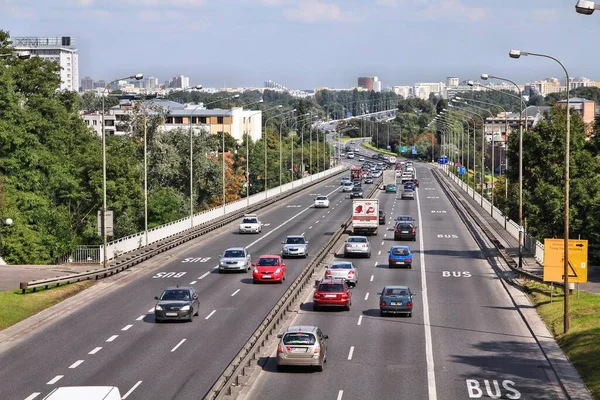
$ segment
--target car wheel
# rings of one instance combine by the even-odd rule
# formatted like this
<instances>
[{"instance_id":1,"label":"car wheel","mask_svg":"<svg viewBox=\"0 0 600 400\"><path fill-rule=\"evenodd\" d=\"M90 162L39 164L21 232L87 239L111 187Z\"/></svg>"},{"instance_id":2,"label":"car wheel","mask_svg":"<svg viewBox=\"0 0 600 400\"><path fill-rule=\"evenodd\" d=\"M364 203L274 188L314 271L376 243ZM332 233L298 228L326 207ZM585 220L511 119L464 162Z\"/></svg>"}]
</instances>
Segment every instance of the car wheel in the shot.
<instances>
[{"instance_id":1,"label":"car wheel","mask_svg":"<svg viewBox=\"0 0 600 400\"><path fill-rule=\"evenodd\" d=\"M319 310L319 306L315 304L314 303L312 307L313 311L317 311Z\"/></svg>"},{"instance_id":2,"label":"car wheel","mask_svg":"<svg viewBox=\"0 0 600 400\"><path fill-rule=\"evenodd\" d=\"M371 252L367 253L367 258L371 258L371 253L369 253Z\"/></svg>"},{"instance_id":3,"label":"car wheel","mask_svg":"<svg viewBox=\"0 0 600 400\"><path fill-rule=\"evenodd\" d=\"M385 317L387 314L385 311L381 310L380 311L380 315L381 317Z\"/></svg>"},{"instance_id":4,"label":"car wheel","mask_svg":"<svg viewBox=\"0 0 600 400\"><path fill-rule=\"evenodd\" d=\"M258 281L253 279L253 284L257 284L258 282Z\"/></svg>"},{"instance_id":5,"label":"car wheel","mask_svg":"<svg viewBox=\"0 0 600 400\"><path fill-rule=\"evenodd\" d=\"M345 306L344 310L346 311L350 311L350 305L346 305L348 306Z\"/></svg>"},{"instance_id":6,"label":"car wheel","mask_svg":"<svg viewBox=\"0 0 600 400\"><path fill-rule=\"evenodd\" d=\"M348 255L345 251L343 256L345 257L343 258L348 258Z\"/></svg>"},{"instance_id":7,"label":"car wheel","mask_svg":"<svg viewBox=\"0 0 600 400\"><path fill-rule=\"evenodd\" d=\"M407 314L408 317L412 317L412 312L411 312Z\"/></svg>"},{"instance_id":8,"label":"car wheel","mask_svg":"<svg viewBox=\"0 0 600 400\"><path fill-rule=\"evenodd\" d=\"M408 267L410 269L412 269L412 264L409 264Z\"/></svg>"},{"instance_id":9,"label":"car wheel","mask_svg":"<svg viewBox=\"0 0 600 400\"><path fill-rule=\"evenodd\" d=\"M200 315L199 314L199 307L194 314L196 316Z\"/></svg>"},{"instance_id":10,"label":"car wheel","mask_svg":"<svg viewBox=\"0 0 600 400\"><path fill-rule=\"evenodd\" d=\"M323 363L322 365L320 365L316 366L316 370L319 372L322 372L324 367Z\"/></svg>"},{"instance_id":11,"label":"car wheel","mask_svg":"<svg viewBox=\"0 0 600 400\"><path fill-rule=\"evenodd\" d=\"M190 315L189 320L188 318L188 322L193 322L193 318L194 314L193 311Z\"/></svg>"}]
</instances>

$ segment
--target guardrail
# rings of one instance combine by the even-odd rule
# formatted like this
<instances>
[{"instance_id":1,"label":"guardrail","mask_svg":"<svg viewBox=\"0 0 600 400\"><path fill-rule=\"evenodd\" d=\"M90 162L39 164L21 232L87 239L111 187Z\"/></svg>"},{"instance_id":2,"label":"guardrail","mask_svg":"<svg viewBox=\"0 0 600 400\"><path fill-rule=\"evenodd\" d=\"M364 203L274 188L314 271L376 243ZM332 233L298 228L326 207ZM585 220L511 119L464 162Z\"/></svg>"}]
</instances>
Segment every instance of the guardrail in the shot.
<instances>
[{"instance_id":1,"label":"guardrail","mask_svg":"<svg viewBox=\"0 0 600 400\"><path fill-rule=\"evenodd\" d=\"M483 223L478 214L464 206L460 200L460 195L456 193L455 189L444 183L442 180L445 174L434 168L432 171L446 195L457 211L463 217L469 216L484 233L487 237L494 245L505 262L513 272L523 277L539 282L544 282L542 277L528 272L518 268L518 264L508 253L506 249L491 230ZM555 283L556 286L562 287L561 283Z\"/></svg>"},{"instance_id":2,"label":"guardrail","mask_svg":"<svg viewBox=\"0 0 600 400\"><path fill-rule=\"evenodd\" d=\"M23 282L20 283L20 288L24 294L27 289L36 289L42 287L46 289L53 285L57 286L63 283L71 283L89 279L98 279L110 276L123 270L140 263L156 255L180 245L239 219L245 214L255 212L287 197L291 196L323 181L331 177L345 172L348 168L341 168L337 174L333 174L317 179L312 182L261 202L243 210L231 213L217 219L181 233L152 244L143 248L141 253L137 254L129 253L122 256L122 258L115 261L116 265L105 268L100 268L80 273L66 275L59 277Z\"/></svg>"},{"instance_id":3,"label":"guardrail","mask_svg":"<svg viewBox=\"0 0 600 400\"><path fill-rule=\"evenodd\" d=\"M321 263L345 232L352 219L349 217L322 248L311 262L307 265L282 296L266 317L219 377L207 393L204 398L208 400L222 399L235 395L235 391L239 389L245 376L250 374L262 350L277 332L280 323L284 321L284 317L293 310L293 306L307 285L314 284L313 275ZM372 197L378 190L379 185L374 183L368 198Z\"/></svg>"}]
</instances>

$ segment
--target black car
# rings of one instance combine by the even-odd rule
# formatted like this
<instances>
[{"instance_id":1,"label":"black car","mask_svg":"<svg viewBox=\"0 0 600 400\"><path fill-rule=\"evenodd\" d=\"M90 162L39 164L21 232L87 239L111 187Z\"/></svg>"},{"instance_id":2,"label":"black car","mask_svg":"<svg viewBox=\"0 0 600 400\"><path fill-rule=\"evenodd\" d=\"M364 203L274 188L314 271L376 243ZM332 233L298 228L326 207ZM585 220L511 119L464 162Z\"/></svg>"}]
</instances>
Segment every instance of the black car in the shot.
<instances>
[{"instance_id":1,"label":"black car","mask_svg":"<svg viewBox=\"0 0 600 400\"><path fill-rule=\"evenodd\" d=\"M386 216L384 212L385 211L379 210L379 214L378 218L379 222L379 225L385 225L386 221Z\"/></svg>"},{"instance_id":2,"label":"black car","mask_svg":"<svg viewBox=\"0 0 600 400\"><path fill-rule=\"evenodd\" d=\"M394 240L407 240L416 241L416 226L412 223L407 222L403 221L398 221L396 224L394 231Z\"/></svg>"},{"instance_id":3,"label":"black car","mask_svg":"<svg viewBox=\"0 0 600 400\"><path fill-rule=\"evenodd\" d=\"M156 323L167 320L186 320L192 322L193 316L198 315L199 309L199 303L198 296L193 287L167 287L160 296L156 297L157 302L154 309L155 319Z\"/></svg>"},{"instance_id":4,"label":"black car","mask_svg":"<svg viewBox=\"0 0 600 400\"><path fill-rule=\"evenodd\" d=\"M360 185L358 186L354 186L350 194L350 198L363 198L363 190L361 186Z\"/></svg>"}]
</instances>

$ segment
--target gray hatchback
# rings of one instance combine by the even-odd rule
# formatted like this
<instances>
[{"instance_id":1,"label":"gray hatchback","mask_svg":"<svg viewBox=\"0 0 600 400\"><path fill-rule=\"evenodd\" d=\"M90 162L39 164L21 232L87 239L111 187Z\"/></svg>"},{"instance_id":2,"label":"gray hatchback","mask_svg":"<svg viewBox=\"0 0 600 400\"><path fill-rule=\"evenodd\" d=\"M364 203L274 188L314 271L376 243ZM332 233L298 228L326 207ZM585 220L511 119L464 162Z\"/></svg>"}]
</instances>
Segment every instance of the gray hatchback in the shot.
<instances>
[{"instance_id":1,"label":"gray hatchback","mask_svg":"<svg viewBox=\"0 0 600 400\"><path fill-rule=\"evenodd\" d=\"M280 341L277 349L276 362L278 371L282 371L285 366L309 366L316 367L318 371L322 371L324 364L327 360L327 344L328 336L323 333L320 328L313 326L290 326L285 330L283 334L279 334Z\"/></svg>"}]
</instances>

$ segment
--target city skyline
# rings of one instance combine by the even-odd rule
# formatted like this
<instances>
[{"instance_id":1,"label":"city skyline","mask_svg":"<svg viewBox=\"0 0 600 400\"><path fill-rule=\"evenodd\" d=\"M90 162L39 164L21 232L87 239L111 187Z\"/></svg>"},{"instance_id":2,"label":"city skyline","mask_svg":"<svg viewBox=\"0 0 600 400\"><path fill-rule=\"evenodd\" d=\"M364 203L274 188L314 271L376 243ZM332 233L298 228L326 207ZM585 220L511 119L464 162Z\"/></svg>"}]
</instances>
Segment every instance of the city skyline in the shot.
<instances>
[{"instance_id":1,"label":"city skyline","mask_svg":"<svg viewBox=\"0 0 600 400\"><path fill-rule=\"evenodd\" d=\"M482 72L510 77L521 83L563 74L555 64L540 59L510 60L507 53L511 48L547 53L560 58L573 76L587 76L594 79L596 58L584 39L572 40L571 34L582 29L590 39L600 34L600 28L593 18L583 18L574 12L574 2L554 0L523 2L509 1L499 5L490 1L456 0L379 0L367 5L356 0L226 0L212 4L203 0L177 0L167 3L156 0L139 0L103 1L87 0L47 1L40 4L34 0L0 0L0 24L14 36L71 36L76 38L80 62L80 75L107 81L133 73L159 77L160 82L178 75L189 76L191 85L201 84L207 87L261 86L269 78L290 88L307 89L322 86L340 88L356 86L357 76L378 76L385 86L410 85L416 82L439 82L450 76L458 76L461 80L477 79Z\"/></svg>"}]
</instances>

